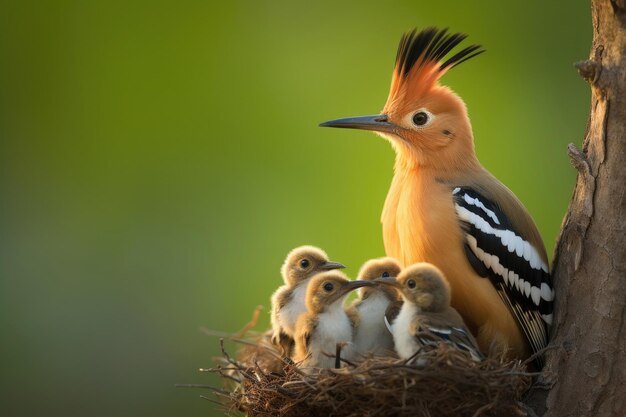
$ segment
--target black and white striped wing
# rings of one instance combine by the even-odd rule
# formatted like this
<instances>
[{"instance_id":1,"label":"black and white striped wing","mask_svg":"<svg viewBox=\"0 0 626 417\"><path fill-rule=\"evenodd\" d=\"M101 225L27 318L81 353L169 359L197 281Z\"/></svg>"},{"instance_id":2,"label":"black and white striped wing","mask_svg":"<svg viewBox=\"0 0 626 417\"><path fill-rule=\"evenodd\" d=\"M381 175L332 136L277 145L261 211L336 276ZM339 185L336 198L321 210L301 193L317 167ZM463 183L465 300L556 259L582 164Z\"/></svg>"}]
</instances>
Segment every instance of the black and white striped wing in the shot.
<instances>
[{"instance_id":1,"label":"black and white striped wing","mask_svg":"<svg viewBox=\"0 0 626 417\"><path fill-rule=\"evenodd\" d=\"M465 231L465 251L470 263L478 274L484 277L488 277L516 319L534 353L542 349L547 345L547 330L552 321L552 314L554 293L547 265L537 250L514 229L506 215L493 203L471 188L459 187L452 190L456 213Z\"/></svg>"}]
</instances>

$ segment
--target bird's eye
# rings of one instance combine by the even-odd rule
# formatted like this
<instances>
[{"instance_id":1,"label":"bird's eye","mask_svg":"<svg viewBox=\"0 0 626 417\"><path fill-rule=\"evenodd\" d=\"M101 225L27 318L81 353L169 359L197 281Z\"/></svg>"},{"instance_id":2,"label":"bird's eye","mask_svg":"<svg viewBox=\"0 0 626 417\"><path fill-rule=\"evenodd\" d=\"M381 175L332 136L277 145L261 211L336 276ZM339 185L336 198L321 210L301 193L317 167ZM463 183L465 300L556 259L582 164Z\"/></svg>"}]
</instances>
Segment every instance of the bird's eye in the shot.
<instances>
[{"instance_id":1,"label":"bird's eye","mask_svg":"<svg viewBox=\"0 0 626 417\"><path fill-rule=\"evenodd\" d=\"M325 284L324 282L323 288L326 292L330 292L334 289L334 285L330 282L326 282Z\"/></svg>"},{"instance_id":2,"label":"bird's eye","mask_svg":"<svg viewBox=\"0 0 626 417\"><path fill-rule=\"evenodd\" d=\"M300 262L300 264L301 268L305 269L309 267L310 263L309 260L305 259L302 259Z\"/></svg>"},{"instance_id":3,"label":"bird's eye","mask_svg":"<svg viewBox=\"0 0 626 417\"><path fill-rule=\"evenodd\" d=\"M416 283L415 280L411 279L412 280L408 280L407 285L408 287L412 289L416 287Z\"/></svg>"},{"instance_id":4,"label":"bird's eye","mask_svg":"<svg viewBox=\"0 0 626 417\"><path fill-rule=\"evenodd\" d=\"M383 271L382 277L385 278L390 276L390 275L389 273L385 271L384 273Z\"/></svg>"},{"instance_id":5,"label":"bird's eye","mask_svg":"<svg viewBox=\"0 0 626 417\"><path fill-rule=\"evenodd\" d=\"M427 125L430 121L431 120L431 116L428 112L424 111L419 111L413 115L412 120L414 124L418 127L423 127Z\"/></svg>"}]
</instances>

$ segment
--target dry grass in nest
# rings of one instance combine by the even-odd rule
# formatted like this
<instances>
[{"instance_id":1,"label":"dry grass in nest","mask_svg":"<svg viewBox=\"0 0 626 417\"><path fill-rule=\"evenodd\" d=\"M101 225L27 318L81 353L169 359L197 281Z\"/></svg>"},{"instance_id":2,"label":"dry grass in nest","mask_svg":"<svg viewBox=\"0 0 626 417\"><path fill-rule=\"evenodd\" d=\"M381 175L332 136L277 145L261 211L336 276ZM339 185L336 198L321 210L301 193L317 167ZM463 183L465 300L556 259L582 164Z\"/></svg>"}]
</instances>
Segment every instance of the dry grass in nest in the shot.
<instances>
[{"instance_id":1,"label":"dry grass in nest","mask_svg":"<svg viewBox=\"0 0 626 417\"><path fill-rule=\"evenodd\" d=\"M217 358L218 367L203 370L219 375L224 383L223 389L200 384L195 386L210 389L217 398L216 402L229 415L244 413L249 416L520 416L533 413L519 402L523 393L527 390L534 375L525 371L525 365L518 361L508 363L501 358L491 357L482 362L475 362L464 353L444 345L435 350L418 354L422 367L396 358L373 357L356 364L344 364L344 368L323 370L316 374L306 375L291 361L282 358L265 333L251 340L231 339L243 344L236 358L231 357L224 348L222 339L222 357Z\"/></svg>"}]
</instances>

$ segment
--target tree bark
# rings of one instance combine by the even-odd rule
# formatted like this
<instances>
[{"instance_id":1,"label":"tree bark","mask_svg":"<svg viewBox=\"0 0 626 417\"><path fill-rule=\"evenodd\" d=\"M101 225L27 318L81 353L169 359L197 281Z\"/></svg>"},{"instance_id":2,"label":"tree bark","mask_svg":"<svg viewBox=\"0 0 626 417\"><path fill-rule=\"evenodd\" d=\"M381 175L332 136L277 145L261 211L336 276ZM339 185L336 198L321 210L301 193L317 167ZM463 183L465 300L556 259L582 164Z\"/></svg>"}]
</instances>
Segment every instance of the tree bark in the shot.
<instances>
[{"instance_id":1,"label":"tree bark","mask_svg":"<svg viewBox=\"0 0 626 417\"><path fill-rule=\"evenodd\" d=\"M555 305L555 320L552 330L551 350L547 352L545 371L526 401L538 415L549 417L589 416L626 416L626 220L625 216L626 194L626 0L592 0L593 42L589 60L576 63L579 72L591 85L592 93L590 119L581 152L571 143L568 150L572 163L578 172L575 190L558 239L553 266L556 296Z\"/></svg>"}]
</instances>

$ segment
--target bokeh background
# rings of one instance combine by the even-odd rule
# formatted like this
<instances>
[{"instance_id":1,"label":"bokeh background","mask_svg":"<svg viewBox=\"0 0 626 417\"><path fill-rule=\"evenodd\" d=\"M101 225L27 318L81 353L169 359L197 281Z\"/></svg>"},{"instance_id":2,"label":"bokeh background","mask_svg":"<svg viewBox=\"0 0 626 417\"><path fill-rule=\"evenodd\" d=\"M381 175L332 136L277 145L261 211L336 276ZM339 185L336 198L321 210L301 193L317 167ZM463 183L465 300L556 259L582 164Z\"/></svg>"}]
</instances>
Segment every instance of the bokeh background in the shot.
<instances>
[{"instance_id":1,"label":"bokeh background","mask_svg":"<svg viewBox=\"0 0 626 417\"><path fill-rule=\"evenodd\" d=\"M566 143L581 143L588 115L589 87L577 75L571 63L587 58L591 40L590 10L585 1L524 2L322 1L214 1L1 2L0 9L0 414L4 416L217 416L199 390L174 389L174 383L218 383L210 376L198 373L218 352L218 341L199 332L199 326L231 332L239 329L280 283L278 270L287 250L304 243L319 245L354 274L363 260L383 254L379 216L392 174L393 152L388 144L371 133L317 128L317 123L332 118L378 112L385 102L397 43L402 32L416 26L439 25L470 34L469 41L483 44L488 52L448 73L443 80L467 101L475 132L477 153L484 164L520 197L536 219L550 254L572 191L575 175L566 157ZM258 328L269 323L266 307Z\"/></svg>"}]
</instances>

